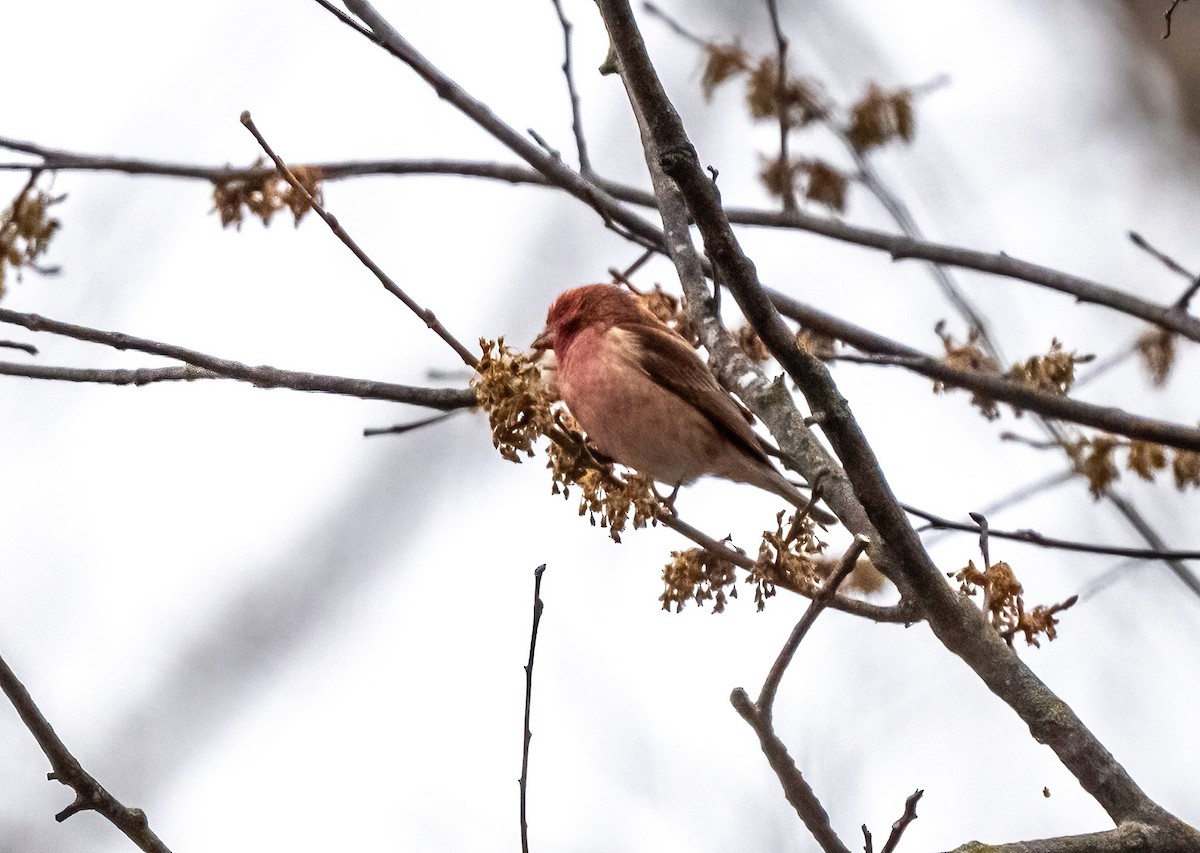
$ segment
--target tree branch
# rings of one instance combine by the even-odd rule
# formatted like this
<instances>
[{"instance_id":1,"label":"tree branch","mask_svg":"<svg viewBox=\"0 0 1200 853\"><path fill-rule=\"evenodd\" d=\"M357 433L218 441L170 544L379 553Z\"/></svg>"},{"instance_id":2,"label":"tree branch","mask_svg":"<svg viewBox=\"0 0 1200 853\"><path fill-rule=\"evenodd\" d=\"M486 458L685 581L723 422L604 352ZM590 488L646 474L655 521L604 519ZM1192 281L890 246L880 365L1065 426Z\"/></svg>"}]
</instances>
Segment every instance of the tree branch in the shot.
<instances>
[{"instance_id":1,"label":"tree branch","mask_svg":"<svg viewBox=\"0 0 1200 853\"><path fill-rule=\"evenodd\" d=\"M1045 536L1034 530L1001 531L989 527L986 532L992 537L1022 542L1050 549L1117 556L1145 560L1187 560L1200 559L1200 550L1176 550L1152 548L1130 548L1059 539ZM977 524L954 521L906 504L904 507L906 511L923 519L929 524L929 529L940 530L954 530L980 534L984 528Z\"/></svg>"},{"instance_id":2,"label":"tree branch","mask_svg":"<svg viewBox=\"0 0 1200 853\"><path fill-rule=\"evenodd\" d=\"M119 829L142 850L148 853L171 853L166 846L149 827L145 813L139 809L127 807L110 794L95 778L85 771L38 708L27 690L4 659L0 656L0 686L50 762L53 771L46 778L62 783L75 791L75 800L54 817L60 823L80 811L94 810Z\"/></svg>"},{"instance_id":3,"label":"tree branch","mask_svg":"<svg viewBox=\"0 0 1200 853\"><path fill-rule=\"evenodd\" d=\"M261 388L282 388L404 403L442 410L469 408L475 404L475 393L470 389L416 387L376 381L285 370L268 366L253 367L173 345L116 332L110 332L54 320L37 315L0 308L0 322L22 326L32 331L41 331L104 345L121 350L134 350L178 360L199 369L175 368L124 370L96 370L4 364L0 374L76 382L97 382L120 385L141 385L147 382L221 377L249 383Z\"/></svg>"},{"instance_id":4,"label":"tree branch","mask_svg":"<svg viewBox=\"0 0 1200 853\"><path fill-rule=\"evenodd\" d=\"M823 364L800 351L758 281L754 265L742 252L679 117L662 88L626 0L597 0L633 100L645 115L665 173L677 182L704 240L706 251L765 344L799 385L842 463L872 526L881 533L881 548L889 559L874 561L908 595L910 589L918 598L936 635L948 648L967 662L993 692L1015 709L1039 741L1047 744L1117 823L1145 819L1190 835L1200 845L1200 836L1152 802L1064 703L1043 685L985 621L978 610L949 587L921 545L889 487L865 438Z\"/></svg>"},{"instance_id":5,"label":"tree branch","mask_svg":"<svg viewBox=\"0 0 1200 853\"><path fill-rule=\"evenodd\" d=\"M1045 287L1074 297L1077 302L1090 303L1138 318L1200 343L1200 320L1175 305L1163 305L1082 277L1000 253L991 253L874 230L805 211L783 212L732 206L725 209L730 224L803 231L842 242L886 252L895 260L919 260L981 272ZM557 169L549 164L554 159L489 113L480 124L488 131L497 121L517 136L500 138L519 155L537 158L540 169L502 163L447 159L337 161L306 164L329 181L377 175L407 176L434 175L481 178L514 184L564 188L577 198L654 245L655 235L627 217L634 215L616 202L654 207L654 194L591 175L585 180L559 161ZM128 174L205 180L213 183L259 178L273 171L265 167L232 168L73 153L0 136L0 147L42 157L41 163L0 163L0 171L42 168L48 171L108 171Z\"/></svg>"}]
</instances>

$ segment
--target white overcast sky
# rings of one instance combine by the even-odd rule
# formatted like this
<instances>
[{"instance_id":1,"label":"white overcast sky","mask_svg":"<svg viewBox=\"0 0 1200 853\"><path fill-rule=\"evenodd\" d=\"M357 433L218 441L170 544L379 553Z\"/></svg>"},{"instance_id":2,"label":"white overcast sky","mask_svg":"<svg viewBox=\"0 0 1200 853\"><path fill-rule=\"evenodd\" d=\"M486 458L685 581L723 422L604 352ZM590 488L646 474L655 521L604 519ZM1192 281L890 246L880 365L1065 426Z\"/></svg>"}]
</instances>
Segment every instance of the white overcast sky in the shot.
<instances>
[{"instance_id":1,"label":"white overcast sky","mask_svg":"<svg viewBox=\"0 0 1200 853\"><path fill-rule=\"evenodd\" d=\"M397 406L213 382L137 389L57 385L0 377L0 649L83 764L126 803L142 807L173 851L516 850L522 703L534 566L548 563L535 689L529 821L535 851L814 850L727 695L735 685L756 689L804 603L782 596L757 615L747 594L724 615L661 613L659 567L683 541L668 531L629 533L617 547L550 491L540 460L513 467L494 454L483 418L468 414L404 437L363 440L360 430L417 417ZM932 238L1036 260L1169 302L1181 285L1124 238L1134 227L1191 266L1200 193L1196 145L1180 122L1172 77L1121 31L1123 4L981 0L835 3L781 3L797 66L849 101L872 79L886 85L951 80L920 104L917 143L880 155L878 164ZM1 134L68 150L211 164L247 164L260 153L237 119L245 108L289 161L438 156L514 160L407 70L308 2L91 2L6 3L0 16ZM203 183L65 172L54 180L64 226L47 259L64 272L12 286L4 307L172 342L247 363L420 384L458 360L366 272L317 220L221 230ZM916 851L1108 828L1105 816L1054 758L925 628L880 627L828 613L802 647L777 700L777 728L852 847L865 821L880 837L915 787L927 792L902 849ZM328 185L326 202L374 258L462 339L532 340L552 296L638 256L579 204L546 191L450 178L371 178ZM1195 824L1195 697L1200 606L1161 565L1136 564L1064 617L1059 641L1020 653L1078 712L1155 799ZM987 425L960 395L934 397L919 377L846 365L834 371L902 498L957 518L1062 463L996 438L1003 428L1038 435L1029 418ZM511 124L572 152L558 25L550 2L380 3L380 8L418 48ZM765 282L931 352L937 319L964 333L921 265L805 236L744 233ZM0 710L0 851L122 851L132 846L93 814L53 823L69 792L45 780L46 762L13 712ZM728 202L768 204L753 177L775 131L744 119L734 85L704 105L695 52L652 20L642 21L653 54ZM1010 358L1043 352L1056 335L1071 349L1113 352L1142 330L1135 322L1012 282L965 274L959 280L991 316ZM594 73L607 45L592 2L569 0L590 149L601 173L645 186L644 168L620 83ZM990 520L1071 538L1140 545L1118 516L1071 483ZM680 512L703 529L750 546L778 508L772 498L724 483L702 483L679 497ZM995 543L1037 604L1087 589L1118 562ZM1196 355L1183 352L1178 379L1155 394L1132 367L1088 387L1081 397L1194 423ZM757 3L669 4L694 29L770 50L768 19ZM1121 484L1175 547L1197 547L1197 498L1127 481ZM154 359L6 328L0 336L36 342L45 364L147 367ZM978 557L972 536L939 539L933 554L949 572ZM854 193L849 220L891 228L864 193ZM795 150L836 154L817 132ZM25 176L0 173L3 198L14 196ZM671 284L671 268L657 261L643 280Z\"/></svg>"}]
</instances>

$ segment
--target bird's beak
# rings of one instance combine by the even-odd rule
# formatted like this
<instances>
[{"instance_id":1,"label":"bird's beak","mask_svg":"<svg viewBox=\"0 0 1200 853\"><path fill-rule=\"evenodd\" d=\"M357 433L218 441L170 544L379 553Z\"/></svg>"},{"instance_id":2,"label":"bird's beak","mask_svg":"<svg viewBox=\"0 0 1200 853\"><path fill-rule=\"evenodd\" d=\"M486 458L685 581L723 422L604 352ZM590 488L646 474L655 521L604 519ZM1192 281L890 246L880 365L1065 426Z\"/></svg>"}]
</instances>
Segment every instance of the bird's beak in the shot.
<instances>
[{"instance_id":1,"label":"bird's beak","mask_svg":"<svg viewBox=\"0 0 1200 853\"><path fill-rule=\"evenodd\" d=\"M532 344L532 348L535 353L540 354L549 349L553 349L553 336L549 328L542 330L535 339Z\"/></svg>"}]
</instances>

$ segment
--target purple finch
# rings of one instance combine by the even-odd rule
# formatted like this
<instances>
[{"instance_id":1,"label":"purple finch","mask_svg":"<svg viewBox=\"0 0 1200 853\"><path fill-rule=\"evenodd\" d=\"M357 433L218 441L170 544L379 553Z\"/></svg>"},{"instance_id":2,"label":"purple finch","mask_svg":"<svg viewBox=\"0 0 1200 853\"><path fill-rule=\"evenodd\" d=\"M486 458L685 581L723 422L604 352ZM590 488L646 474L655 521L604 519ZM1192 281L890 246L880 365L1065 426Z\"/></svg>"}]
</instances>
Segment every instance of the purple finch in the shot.
<instances>
[{"instance_id":1,"label":"purple finch","mask_svg":"<svg viewBox=\"0 0 1200 853\"><path fill-rule=\"evenodd\" d=\"M655 480L675 487L711 475L749 484L780 496L802 509L809 501L774 468L750 425L750 415L719 384L693 349L625 290L611 285L590 285L569 290L557 298L548 311L546 327L534 342L534 350L554 350L558 392L573 416L600 453ZM828 514L814 510L814 517L827 523L833 520Z\"/></svg>"}]
</instances>

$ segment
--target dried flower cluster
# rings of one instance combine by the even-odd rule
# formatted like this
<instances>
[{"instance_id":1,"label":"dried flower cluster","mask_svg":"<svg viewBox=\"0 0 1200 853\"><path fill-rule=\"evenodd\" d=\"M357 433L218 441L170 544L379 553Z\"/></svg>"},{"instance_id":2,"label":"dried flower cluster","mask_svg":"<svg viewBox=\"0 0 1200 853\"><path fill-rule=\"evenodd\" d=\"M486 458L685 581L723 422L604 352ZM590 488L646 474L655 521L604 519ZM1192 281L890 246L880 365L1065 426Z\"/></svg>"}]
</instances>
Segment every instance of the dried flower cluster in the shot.
<instances>
[{"instance_id":1,"label":"dried flower cluster","mask_svg":"<svg viewBox=\"0 0 1200 853\"><path fill-rule=\"evenodd\" d=\"M215 181L213 187L214 210L218 213L223 227L234 225L239 230L247 213L260 219L266 227L274 214L283 210L291 210L296 226L311 208L310 196L320 204L322 200L321 181L323 176L319 168L308 166L291 166L290 170L307 193L301 193L275 171L264 167L264 161L260 158L253 166L252 174Z\"/></svg>"},{"instance_id":2,"label":"dried flower cluster","mask_svg":"<svg viewBox=\"0 0 1200 853\"><path fill-rule=\"evenodd\" d=\"M802 128L824 117L827 111L817 86L812 81L793 76L789 73L781 74L777 60L773 57L763 57L749 71L746 84L746 102L751 117L757 120L778 119L782 116L790 128Z\"/></svg>"},{"instance_id":3,"label":"dried flower cluster","mask_svg":"<svg viewBox=\"0 0 1200 853\"><path fill-rule=\"evenodd\" d=\"M759 363L767 361L771 358L770 352L751 325L747 324L735 330L733 334L734 339L739 348L752 360Z\"/></svg>"},{"instance_id":4,"label":"dried flower cluster","mask_svg":"<svg viewBox=\"0 0 1200 853\"><path fill-rule=\"evenodd\" d=\"M671 329L678 334L694 348L698 348L700 344L698 333L686 309L686 305L683 298L664 291L660 284L655 284L652 290L635 294L642 306Z\"/></svg>"},{"instance_id":5,"label":"dried flower cluster","mask_svg":"<svg viewBox=\"0 0 1200 853\"><path fill-rule=\"evenodd\" d=\"M845 212L849 180L845 174L827 162L819 159L802 159L785 162L779 157L767 158L759 174L760 181L769 194L776 198L783 198L794 192L799 181L803 178L803 197L839 213Z\"/></svg>"},{"instance_id":6,"label":"dried flower cluster","mask_svg":"<svg viewBox=\"0 0 1200 853\"><path fill-rule=\"evenodd\" d=\"M995 359L985 353L978 345L979 336L978 330L972 329L965 343L960 344L956 342L952 335L944 332L940 323L935 331L941 337L945 351L942 361L952 367L966 371L999 374L999 365ZM977 406L988 420L997 420L1000 414L996 401L975 391L971 398L971 404ZM934 381L934 393L943 393L951 387L940 381Z\"/></svg>"},{"instance_id":7,"label":"dried flower cluster","mask_svg":"<svg viewBox=\"0 0 1200 853\"><path fill-rule=\"evenodd\" d=\"M776 530L764 531L757 558L746 582L755 585L755 602L760 611L764 608L766 599L775 595L777 585L806 594L815 591L820 577L815 561L827 545L816 536L817 525L809 517L788 516L789 529L785 531L783 525L785 510L776 515Z\"/></svg>"},{"instance_id":8,"label":"dried flower cluster","mask_svg":"<svg viewBox=\"0 0 1200 853\"><path fill-rule=\"evenodd\" d=\"M1175 335L1168 330L1157 327L1153 327L1140 336L1136 343L1136 348L1154 386L1159 387L1165 384L1175 363L1176 354Z\"/></svg>"},{"instance_id":9,"label":"dried flower cluster","mask_svg":"<svg viewBox=\"0 0 1200 853\"><path fill-rule=\"evenodd\" d=\"M663 610L681 612L688 601L692 600L699 606L703 606L709 601L713 602L713 613L724 612L728 599L737 597L736 577L734 564L722 556L703 547L671 552L671 562L666 565L663 572L664 591L660 597Z\"/></svg>"},{"instance_id":10,"label":"dried flower cluster","mask_svg":"<svg viewBox=\"0 0 1200 853\"><path fill-rule=\"evenodd\" d=\"M554 393L544 380L540 369L525 353L509 348L501 337L498 341L480 340L482 353L473 382L479 406L488 414L494 445L504 459L520 463L522 454L531 458L534 454L533 444L553 425L551 410L554 399Z\"/></svg>"},{"instance_id":11,"label":"dried flower cluster","mask_svg":"<svg viewBox=\"0 0 1200 853\"><path fill-rule=\"evenodd\" d=\"M1075 382L1075 366L1092 361L1095 355L1079 355L1075 352L1065 352L1057 339L1053 339L1049 350L1045 355L1032 356L1022 363L1015 364L1002 375L998 363L978 345L979 331L972 329L965 343L960 344L938 324L936 331L941 338L945 352L942 359L944 363L959 370L999 375L1027 386L1038 392L1058 396L1066 396ZM983 393L975 392L970 400L988 420L995 420L1001 416L997 402ZM954 386L935 380L934 387L935 393L941 393ZM1014 406L1013 411L1019 417L1022 410Z\"/></svg>"},{"instance_id":12,"label":"dried flower cluster","mask_svg":"<svg viewBox=\"0 0 1200 853\"><path fill-rule=\"evenodd\" d=\"M632 472L618 475L609 464L599 461L588 447L583 436L568 413L558 412L553 416L558 429L549 431L552 441L548 448L548 466L552 473L552 492L569 499L571 487L577 486L580 492L579 516L587 515L591 524L606 529L614 542L621 542L620 533L631 523L635 530L657 522L658 518L667 511L661 503L650 479Z\"/></svg>"},{"instance_id":13,"label":"dried flower cluster","mask_svg":"<svg viewBox=\"0 0 1200 853\"><path fill-rule=\"evenodd\" d=\"M1050 350L1044 355L1031 357L1022 364L1016 364L1007 372L1006 377L1030 386L1041 392L1059 396L1067 396L1075 380L1075 366L1093 361L1095 356L1091 354L1081 356L1073 351L1069 353L1063 351L1061 343L1056 339L1052 339Z\"/></svg>"},{"instance_id":14,"label":"dried flower cluster","mask_svg":"<svg viewBox=\"0 0 1200 853\"><path fill-rule=\"evenodd\" d=\"M816 81L795 75L780 66L778 58L770 55L754 58L738 41L726 43L708 42L703 45L704 61L701 84L705 97L711 101L717 87L744 75L747 111L753 120L778 120L785 134L822 122L829 124L859 153L899 140L910 143L915 133L914 90L904 88L888 91L871 83L862 98L842 118ZM790 201L803 183L802 196L835 212L845 212L849 178L845 171L821 159L784 157L782 146L780 155L765 158L759 175L761 183L771 196Z\"/></svg>"},{"instance_id":15,"label":"dried flower cluster","mask_svg":"<svg viewBox=\"0 0 1200 853\"><path fill-rule=\"evenodd\" d=\"M856 151L862 152L871 148L885 145L898 139L910 144L915 134L915 115L913 107L913 91L903 88L891 91L886 91L874 83L870 83L863 97L852 107L850 125L846 133Z\"/></svg>"},{"instance_id":16,"label":"dried flower cluster","mask_svg":"<svg viewBox=\"0 0 1200 853\"><path fill-rule=\"evenodd\" d=\"M1168 449L1159 444L1140 440L1126 440L1107 434L1080 437L1064 447L1076 468L1088 481L1093 498L1099 499L1109 485L1120 477L1121 470L1117 462L1116 453L1118 449L1127 450L1126 468L1138 474L1142 479L1153 482L1158 472L1168 467ZM1200 489L1200 452L1172 448L1171 468L1176 487L1181 491L1190 486Z\"/></svg>"},{"instance_id":17,"label":"dried flower cluster","mask_svg":"<svg viewBox=\"0 0 1200 853\"><path fill-rule=\"evenodd\" d=\"M797 345L802 351L823 361L833 361L836 357L837 339L811 328L802 327L796 335L795 340Z\"/></svg>"},{"instance_id":18,"label":"dried flower cluster","mask_svg":"<svg viewBox=\"0 0 1200 853\"><path fill-rule=\"evenodd\" d=\"M60 221L47 215L49 208L63 200L64 196L53 197L30 186L0 213L0 298L4 296L7 268L11 267L19 278L23 268L38 269L36 261L48 250L50 240L60 227Z\"/></svg>"},{"instance_id":19,"label":"dried flower cluster","mask_svg":"<svg viewBox=\"0 0 1200 853\"><path fill-rule=\"evenodd\" d=\"M997 562L980 571L972 560L958 573L949 574L960 583L960 592L966 596L974 596L979 590L983 591L983 608L988 621L1010 644L1017 633L1024 634L1027 644L1040 648L1039 635L1044 635L1051 641L1057 637L1055 615L1077 603L1077 596L1073 596L1061 603L1048 607L1040 605L1027 612L1024 607L1023 589L1010 566L1004 562Z\"/></svg>"}]
</instances>

